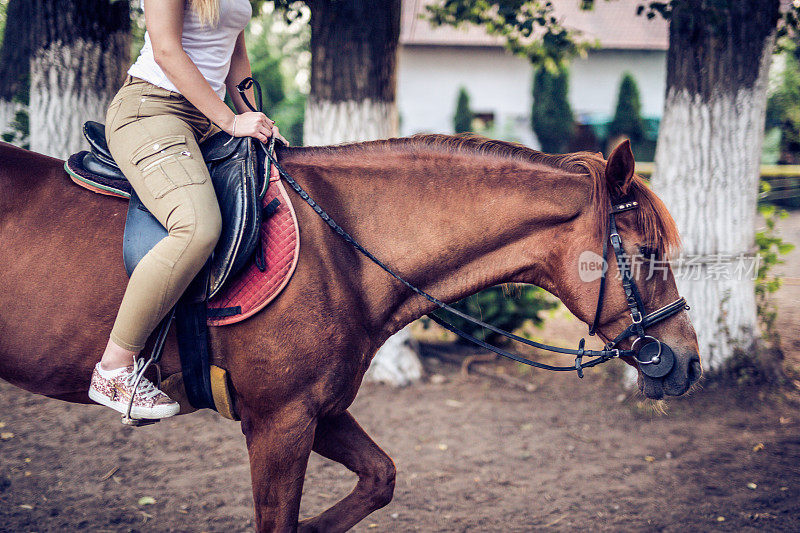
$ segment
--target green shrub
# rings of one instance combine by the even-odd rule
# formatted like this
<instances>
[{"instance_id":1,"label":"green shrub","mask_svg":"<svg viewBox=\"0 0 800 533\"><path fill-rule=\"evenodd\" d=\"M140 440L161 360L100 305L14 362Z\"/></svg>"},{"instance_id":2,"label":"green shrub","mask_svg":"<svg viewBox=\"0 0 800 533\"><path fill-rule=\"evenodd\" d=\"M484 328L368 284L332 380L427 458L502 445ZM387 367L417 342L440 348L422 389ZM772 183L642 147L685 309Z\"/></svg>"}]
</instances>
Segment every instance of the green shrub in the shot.
<instances>
[{"instance_id":1,"label":"green shrub","mask_svg":"<svg viewBox=\"0 0 800 533\"><path fill-rule=\"evenodd\" d=\"M454 132L457 134L472 131L472 124L474 117L474 115L469 106L469 96L465 88L461 87L459 90L457 98L456 108L453 121L454 127Z\"/></svg>"},{"instance_id":2,"label":"green shrub","mask_svg":"<svg viewBox=\"0 0 800 533\"><path fill-rule=\"evenodd\" d=\"M14 118L6 125L9 129L0 133L0 139L25 149L30 149L30 140L29 135L30 131L29 122L28 104L29 98L29 85L30 75L24 75L17 91L12 98L12 103L17 104L17 109L14 114Z\"/></svg>"},{"instance_id":3,"label":"green shrub","mask_svg":"<svg viewBox=\"0 0 800 533\"><path fill-rule=\"evenodd\" d=\"M568 149L574 130L574 116L568 100L568 72L566 68L560 68L555 74L543 67L537 70L534 77L533 90L533 102L531 116L531 124L543 151L551 153L563 153Z\"/></svg>"},{"instance_id":4,"label":"green shrub","mask_svg":"<svg viewBox=\"0 0 800 533\"><path fill-rule=\"evenodd\" d=\"M630 139L634 143L640 143L644 138L644 133L645 129L641 114L641 105L639 91L635 80L629 72L625 72L622 78L619 90L615 114L608 131L608 139L623 135Z\"/></svg>"},{"instance_id":5,"label":"green shrub","mask_svg":"<svg viewBox=\"0 0 800 533\"><path fill-rule=\"evenodd\" d=\"M766 224L765 228L756 232L755 239L758 250L758 268L755 289L757 313L765 338L777 339L778 333L776 328L777 308L771 297L780 287L782 283L781 277L773 272L775 266L784 263L782 256L788 253L794 249L794 245L785 241L777 234L776 225L777 220L788 216L786 211L768 203L763 203L758 205L758 211L764 218ZM761 187L763 192L769 192L769 184L762 180Z\"/></svg>"},{"instance_id":6,"label":"green shrub","mask_svg":"<svg viewBox=\"0 0 800 533\"><path fill-rule=\"evenodd\" d=\"M786 60L786 66L780 77L779 85L768 98L766 114L766 130L777 128L781 131L780 144L780 154L779 158L781 162L797 163L800 159L800 66L794 54L785 54Z\"/></svg>"},{"instance_id":7,"label":"green shrub","mask_svg":"<svg viewBox=\"0 0 800 533\"><path fill-rule=\"evenodd\" d=\"M457 302L452 307L481 320L508 331L513 331L529 320L539 327L543 321L538 312L555 308L557 304L546 297L546 293L543 289L530 285L511 285L517 294L511 295L506 294L508 285L491 287ZM439 309L435 314L452 325L481 340L495 344L506 344L507 339L448 312ZM469 341L459 337L457 342L469 344Z\"/></svg>"}]
</instances>

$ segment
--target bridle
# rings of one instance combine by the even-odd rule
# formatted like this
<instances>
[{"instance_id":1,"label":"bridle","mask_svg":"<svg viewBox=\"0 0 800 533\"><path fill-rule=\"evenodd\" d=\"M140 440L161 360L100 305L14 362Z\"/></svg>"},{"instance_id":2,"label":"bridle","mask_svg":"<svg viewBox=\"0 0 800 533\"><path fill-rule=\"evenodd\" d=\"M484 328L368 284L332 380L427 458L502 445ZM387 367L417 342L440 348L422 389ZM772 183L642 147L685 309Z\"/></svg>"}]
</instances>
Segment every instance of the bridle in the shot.
<instances>
[{"instance_id":1,"label":"bridle","mask_svg":"<svg viewBox=\"0 0 800 533\"><path fill-rule=\"evenodd\" d=\"M471 342L502 356L534 367L555 371L576 371L579 377L583 378L583 369L623 356L633 357L637 362L643 374L653 378L660 378L667 375L675 365L675 356L669 345L645 333L645 329L690 308L683 297L646 315L644 304L628 263L617 228L615 216L620 213L639 208L638 202L631 199L618 199L613 201L609 212L608 237L603 244L603 266L595 315L589 334L596 334L603 305L608 261L608 243L612 246L621 276L621 281L631 313L631 324L600 350L588 350L584 348L585 339L580 339L578 349L562 348L529 340L491 325L464 313L411 284L367 250L333 220L281 166L274 155L274 136L266 147L262 141L257 142L270 162L288 184L328 225L340 237L408 288L437 306L463 319L510 339L532 347L557 353L576 356L574 366L557 366L536 362L485 342L453 326L432 313L427 316L437 324ZM237 87L247 107L256 112L243 91L255 83L260 107L260 86L253 78L247 77ZM628 350L617 348L618 344L635 334L636 338Z\"/></svg>"},{"instance_id":2,"label":"bridle","mask_svg":"<svg viewBox=\"0 0 800 533\"><path fill-rule=\"evenodd\" d=\"M608 262L608 243L611 243L616 259L632 322L626 329L605 345L605 350L613 349L623 340L636 334L636 337L625 355L632 355L639 365L643 374L655 378L663 377L668 374L674 365L675 357L669 345L651 336L645 334L645 328L653 325L689 308L683 297L649 314L645 314L645 307L638 287L632 275L630 265L623 247L621 237L618 232L615 218L617 214L639 208L638 201L630 199L614 201L609 212L608 239L603 242L603 267L595 316L588 335L594 335L597 329L604 299L606 275ZM641 343L637 352L637 343Z\"/></svg>"}]
</instances>

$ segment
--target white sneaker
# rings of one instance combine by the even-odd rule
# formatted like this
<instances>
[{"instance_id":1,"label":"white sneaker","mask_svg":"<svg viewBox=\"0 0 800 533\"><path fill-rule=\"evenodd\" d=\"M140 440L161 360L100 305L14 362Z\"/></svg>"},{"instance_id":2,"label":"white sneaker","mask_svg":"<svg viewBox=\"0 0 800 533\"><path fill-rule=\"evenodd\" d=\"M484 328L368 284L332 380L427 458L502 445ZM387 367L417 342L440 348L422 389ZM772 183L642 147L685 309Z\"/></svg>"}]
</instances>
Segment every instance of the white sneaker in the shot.
<instances>
[{"instance_id":1,"label":"white sneaker","mask_svg":"<svg viewBox=\"0 0 800 533\"><path fill-rule=\"evenodd\" d=\"M137 372L145 362L140 358L134 365L112 371L100 371L100 362L94 368L88 395L93 401L111 408L126 415ZM131 418L158 419L169 417L179 413L180 405L152 384L148 379L142 377L139 383L130 414Z\"/></svg>"}]
</instances>

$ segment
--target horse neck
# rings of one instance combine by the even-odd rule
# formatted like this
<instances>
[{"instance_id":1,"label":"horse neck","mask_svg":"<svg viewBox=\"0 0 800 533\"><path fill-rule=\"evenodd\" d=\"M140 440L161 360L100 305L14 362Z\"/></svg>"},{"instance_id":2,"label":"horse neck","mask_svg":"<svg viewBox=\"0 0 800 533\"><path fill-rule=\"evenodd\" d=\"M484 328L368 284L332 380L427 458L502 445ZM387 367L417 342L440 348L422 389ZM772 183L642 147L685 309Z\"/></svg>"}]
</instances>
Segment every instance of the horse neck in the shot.
<instances>
[{"instance_id":1,"label":"horse neck","mask_svg":"<svg viewBox=\"0 0 800 533\"><path fill-rule=\"evenodd\" d=\"M302 176L302 184L339 224L361 244L408 281L443 301L451 302L497 284L508 282L534 283L557 295L553 272L556 254L563 252L564 237L582 216L590 193L589 177L519 160L475 154L463 154L432 151L390 150L384 146L372 151L366 148L350 154L344 149L326 151L300 150L288 154L285 166L290 174ZM374 336L379 342L404 325L435 309L435 305L412 293L367 258L348 253L349 265L339 267L346 271L348 291L357 290ZM320 241L326 247L349 247L326 228L327 234ZM330 249L321 253L338 254Z\"/></svg>"}]
</instances>

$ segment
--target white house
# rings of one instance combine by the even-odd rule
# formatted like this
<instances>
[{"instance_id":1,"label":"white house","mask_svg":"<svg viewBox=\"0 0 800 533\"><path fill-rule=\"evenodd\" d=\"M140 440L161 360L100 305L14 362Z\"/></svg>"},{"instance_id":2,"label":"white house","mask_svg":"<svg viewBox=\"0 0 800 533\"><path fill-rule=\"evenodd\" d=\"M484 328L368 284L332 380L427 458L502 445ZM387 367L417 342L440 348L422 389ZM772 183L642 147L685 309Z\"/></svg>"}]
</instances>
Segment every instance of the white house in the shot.
<instances>
[{"instance_id":1,"label":"white house","mask_svg":"<svg viewBox=\"0 0 800 533\"><path fill-rule=\"evenodd\" d=\"M533 69L526 59L514 56L503 48L498 39L487 35L480 27L453 28L448 26L434 28L420 17L431 0L403 0L399 55L397 99L402 136L423 132L452 133L454 112L459 88L464 86L470 96L470 108L481 117L494 122L493 135L499 138L517 140L534 147L538 145L530 126L531 97ZM594 123L609 119L613 114L621 77L626 70L632 72L640 89L643 117L659 118L662 112L666 75L666 52L668 44L668 24L658 17L651 20L635 14L641 0L596 1L593 11L579 10L580 0L558 0L556 13L566 27L582 31L587 40L600 42L600 49L590 51L587 58L572 61L570 78L570 101L578 122Z\"/></svg>"}]
</instances>

